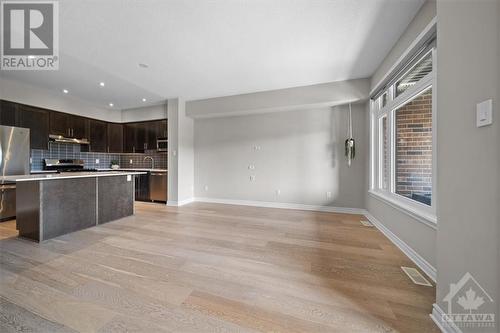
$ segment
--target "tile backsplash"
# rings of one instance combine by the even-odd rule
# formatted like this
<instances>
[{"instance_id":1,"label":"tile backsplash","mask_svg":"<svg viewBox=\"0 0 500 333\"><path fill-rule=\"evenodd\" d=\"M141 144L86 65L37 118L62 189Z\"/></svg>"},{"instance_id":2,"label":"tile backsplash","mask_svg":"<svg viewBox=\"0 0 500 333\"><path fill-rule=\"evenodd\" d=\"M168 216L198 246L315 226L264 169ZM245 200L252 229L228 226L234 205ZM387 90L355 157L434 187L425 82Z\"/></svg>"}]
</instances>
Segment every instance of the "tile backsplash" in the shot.
<instances>
[{"instance_id":1,"label":"tile backsplash","mask_svg":"<svg viewBox=\"0 0 500 333\"><path fill-rule=\"evenodd\" d=\"M156 151L147 151L143 154L119 154L107 153L81 152L81 145L63 143L49 142L49 150L44 150L32 149L31 154L31 170L43 170L43 160L47 158L58 159L82 159L85 163L85 168L109 168L112 160L118 161L121 168L151 168L151 159L144 160L145 156L150 156L154 158L155 162L155 168L167 169L167 153L160 153ZM99 163L95 162L99 159ZM132 164L129 163L132 159Z\"/></svg>"}]
</instances>

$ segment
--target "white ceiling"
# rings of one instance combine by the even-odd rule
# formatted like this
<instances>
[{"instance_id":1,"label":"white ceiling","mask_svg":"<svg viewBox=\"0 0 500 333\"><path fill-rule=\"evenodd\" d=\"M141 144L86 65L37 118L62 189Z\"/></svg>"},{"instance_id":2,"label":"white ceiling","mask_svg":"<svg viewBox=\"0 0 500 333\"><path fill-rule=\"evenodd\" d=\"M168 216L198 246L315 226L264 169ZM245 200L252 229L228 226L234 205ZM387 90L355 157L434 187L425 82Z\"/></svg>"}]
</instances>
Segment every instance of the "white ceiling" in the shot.
<instances>
[{"instance_id":1,"label":"white ceiling","mask_svg":"<svg viewBox=\"0 0 500 333\"><path fill-rule=\"evenodd\" d=\"M1 72L2 76L20 80L60 91L65 88L73 95L105 108L110 101L119 109L155 104L172 97L181 97L188 100L299 86L356 78L370 77L402 33L422 4L423 0L221 0L209 1L187 0L59 0L60 20L60 71L33 71ZM139 68L138 63L149 64L147 69ZM101 80L107 84L104 88L98 87Z\"/></svg>"}]
</instances>

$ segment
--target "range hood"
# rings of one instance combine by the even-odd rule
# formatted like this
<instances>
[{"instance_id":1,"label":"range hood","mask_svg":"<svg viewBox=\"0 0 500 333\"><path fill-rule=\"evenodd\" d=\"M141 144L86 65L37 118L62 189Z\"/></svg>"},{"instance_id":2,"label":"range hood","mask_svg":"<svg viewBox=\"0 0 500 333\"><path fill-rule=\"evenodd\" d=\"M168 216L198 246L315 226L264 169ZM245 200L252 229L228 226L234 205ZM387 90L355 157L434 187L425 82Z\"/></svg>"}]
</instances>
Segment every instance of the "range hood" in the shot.
<instances>
[{"instance_id":1,"label":"range hood","mask_svg":"<svg viewBox=\"0 0 500 333\"><path fill-rule=\"evenodd\" d=\"M60 135L56 135L50 134L49 136L49 140L55 142L63 143L80 144L87 145L91 143L87 140L89 139L82 138L84 139L68 138Z\"/></svg>"}]
</instances>

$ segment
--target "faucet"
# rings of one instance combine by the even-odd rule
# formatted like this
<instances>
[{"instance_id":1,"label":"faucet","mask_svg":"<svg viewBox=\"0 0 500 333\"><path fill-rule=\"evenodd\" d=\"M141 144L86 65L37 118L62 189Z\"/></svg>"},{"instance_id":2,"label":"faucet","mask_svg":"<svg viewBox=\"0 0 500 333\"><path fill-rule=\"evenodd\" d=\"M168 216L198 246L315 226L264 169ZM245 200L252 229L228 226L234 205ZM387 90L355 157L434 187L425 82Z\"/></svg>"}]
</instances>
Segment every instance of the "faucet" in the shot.
<instances>
[{"instance_id":1,"label":"faucet","mask_svg":"<svg viewBox=\"0 0 500 333\"><path fill-rule=\"evenodd\" d=\"M151 167L153 170L154 168L154 164L155 164L154 160L151 156L147 156L145 157L144 158L144 162L146 159L150 159L152 164Z\"/></svg>"}]
</instances>

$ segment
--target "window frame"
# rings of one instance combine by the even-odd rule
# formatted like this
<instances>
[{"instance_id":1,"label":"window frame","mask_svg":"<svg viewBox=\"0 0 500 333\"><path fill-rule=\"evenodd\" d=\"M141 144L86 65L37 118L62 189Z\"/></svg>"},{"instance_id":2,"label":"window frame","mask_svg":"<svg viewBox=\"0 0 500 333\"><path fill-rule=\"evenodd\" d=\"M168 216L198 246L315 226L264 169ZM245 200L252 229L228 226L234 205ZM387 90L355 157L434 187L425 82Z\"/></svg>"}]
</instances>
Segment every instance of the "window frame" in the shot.
<instances>
[{"instance_id":1,"label":"window frame","mask_svg":"<svg viewBox=\"0 0 500 333\"><path fill-rule=\"evenodd\" d=\"M370 108L370 137L371 141L370 148L370 185L369 194L433 228L437 227L436 209L437 203L437 180L436 176L437 166L437 135L436 130L437 126L436 105L436 49L435 45L418 57L419 61L424 58L430 53L432 54L432 71L412 86L395 98L395 84L407 73L408 69L399 74L391 83L389 87L378 95L375 99L371 99ZM396 162L395 141L396 137L395 116L397 110L429 89L432 88L432 198L430 206L396 193ZM383 176L382 160L383 149L381 145L382 133L380 133L381 124L383 117L387 117L388 125L388 148L390 152L389 175L389 185L387 190L382 188ZM387 92L387 104L382 108L382 96Z\"/></svg>"}]
</instances>

